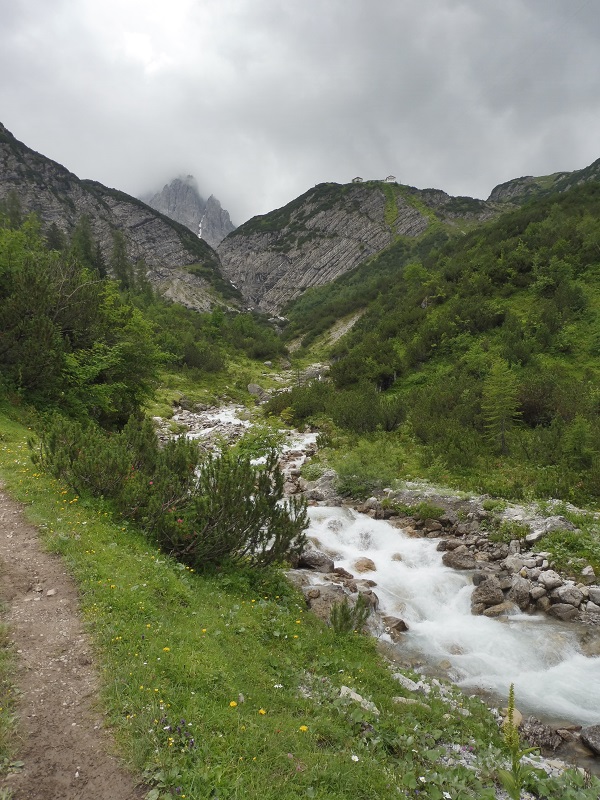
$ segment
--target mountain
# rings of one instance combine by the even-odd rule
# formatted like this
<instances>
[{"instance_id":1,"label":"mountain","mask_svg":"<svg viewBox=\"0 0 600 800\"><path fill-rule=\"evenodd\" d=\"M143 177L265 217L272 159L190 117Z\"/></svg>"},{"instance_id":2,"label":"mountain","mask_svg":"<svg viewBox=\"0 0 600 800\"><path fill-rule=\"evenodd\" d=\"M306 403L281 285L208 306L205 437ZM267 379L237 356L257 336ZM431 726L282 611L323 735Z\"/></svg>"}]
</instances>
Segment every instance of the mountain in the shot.
<instances>
[{"instance_id":1,"label":"mountain","mask_svg":"<svg viewBox=\"0 0 600 800\"><path fill-rule=\"evenodd\" d=\"M120 232L124 236L128 257L133 263L143 260L148 268L148 279L166 297L198 310L207 310L214 305L238 305L239 295L220 275L218 258L212 248L182 225L172 220L135 198L94 181L81 179L56 162L34 151L19 141L0 122L0 201L16 196L24 213L36 212L46 230L53 224L69 237L83 216L89 218L92 234L100 249L106 263L110 263L115 233Z\"/></svg>"},{"instance_id":2,"label":"mountain","mask_svg":"<svg viewBox=\"0 0 600 800\"><path fill-rule=\"evenodd\" d=\"M585 169L539 177L528 176L512 180L495 187L486 201L468 197L453 197L439 189L419 189L386 180L362 182L358 179L349 184L323 183L314 187L287 205L265 215L254 217L231 233L217 248L224 274L238 287L247 302L265 312L278 313L308 288L328 284L399 241L414 241L427 234L443 230L449 233L464 233L534 199L540 199L564 192L575 186L598 180L600 176L600 159Z\"/></svg>"},{"instance_id":3,"label":"mountain","mask_svg":"<svg viewBox=\"0 0 600 800\"><path fill-rule=\"evenodd\" d=\"M402 238L331 283L309 289L285 308L285 338L305 347L302 357L330 361L330 383L298 388L269 406L271 413L281 409L298 425L327 414L336 426L373 439L330 465L343 471L349 492L358 486L366 494L390 485L395 477L426 474L428 478L507 498L552 497L597 506L600 488L600 186L597 164L579 172L552 176L552 181L518 179L494 194L509 191L513 205L506 200L503 213L456 236L448 226L432 220L422 237ZM600 557L600 540L592 544Z\"/></svg>"},{"instance_id":4,"label":"mountain","mask_svg":"<svg viewBox=\"0 0 600 800\"><path fill-rule=\"evenodd\" d=\"M221 207L219 200L211 194L207 201L200 195L196 179L191 175L175 178L159 192L145 195L140 198L157 211L184 225L214 248L230 233L235 229L227 211Z\"/></svg>"},{"instance_id":5,"label":"mountain","mask_svg":"<svg viewBox=\"0 0 600 800\"><path fill-rule=\"evenodd\" d=\"M434 225L442 224L453 230L464 230L499 213L498 204L464 197L453 197L440 190L422 190L384 181L370 181L350 184L323 183L316 186L282 208L265 215L252 218L227 237L217 248L224 274L239 288L246 301L267 312L278 312L306 288L329 283L392 244L400 238L417 239Z\"/></svg>"}]
</instances>

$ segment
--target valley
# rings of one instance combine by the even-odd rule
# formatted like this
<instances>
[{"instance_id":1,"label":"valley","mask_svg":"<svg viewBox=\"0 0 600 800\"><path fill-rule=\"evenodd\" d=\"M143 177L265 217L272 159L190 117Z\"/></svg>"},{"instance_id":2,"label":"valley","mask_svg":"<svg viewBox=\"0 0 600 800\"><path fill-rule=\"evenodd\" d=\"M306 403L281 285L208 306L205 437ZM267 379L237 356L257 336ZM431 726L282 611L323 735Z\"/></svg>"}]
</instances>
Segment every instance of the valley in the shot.
<instances>
[{"instance_id":1,"label":"valley","mask_svg":"<svg viewBox=\"0 0 600 800\"><path fill-rule=\"evenodd\" d=\"M0 662L0 745L4 796L39 783L34 726L21 724L38 689L24 688L26 632L17 625L18 609L68 610L78 633L63 632L40 659L63 669L43 703L60 702L63 712L48 715L71 725L69 693L89 665L89 690L117 752L138 786L123 772L123 793L155 800L177 797L344 798L350 796L504 799L503 770L519 741L518 724L502 723L498 711L513 691L523 717L520 736L546 749L541 760L519 751L525 775L522 797L596 799L599 649L600 502L600 244L598 162L573 173L517 179L496 187L486 201L383 181L318 184L287 205L235 228L216 199L205 201L191 179L165 186L163 198L190 200L198 212L183 224L120 192L82 179L26 147L0 128L0 472L5 493L21 503L29 525L7 498L3 532L33 554L12 598L10 556L4 557L5 641ZM41 796L59 798L63 779L74 797L104 780L110 759L92 776L61 749L56 785L41 784ZM48 595L36 537L77 586ZM202 239L211 207L215 248ZM72 721L89 727L93 712ZM561 756L580 766L566 771Z\"/></svg>"}]
</instances>

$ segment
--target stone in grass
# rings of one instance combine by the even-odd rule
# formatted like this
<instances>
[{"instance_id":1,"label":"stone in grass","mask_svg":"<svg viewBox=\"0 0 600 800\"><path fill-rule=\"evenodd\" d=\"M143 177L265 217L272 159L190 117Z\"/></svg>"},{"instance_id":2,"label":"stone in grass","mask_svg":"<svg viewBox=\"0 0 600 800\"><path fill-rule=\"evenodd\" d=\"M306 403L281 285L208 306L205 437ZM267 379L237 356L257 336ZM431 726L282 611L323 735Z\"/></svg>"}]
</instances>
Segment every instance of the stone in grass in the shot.
<instances>
[{"instance_id":1,"label":"stone in grass","mask_svg":"<svg viewBox=\"0 0 600 800\"><path fill-rule=\"evenodd\" d=\"M431 691L431 687L428 683L421 681L415 682L405 676L401 673L394 673L391 677L395 680L404 688L408 691L415 692L419 692L426 695L429 695Z\"/></svg>"},{"instance_id":2,"label":"stone in grass","mask_svg":"<svg viewBox=\"0 0 600 800\"><path fill-rule=\"evenodd\" d=\"M419 700L412 698L407 698L398 696L396 697L392 697L392 701L396 704L401 705L416 707L429 711L431 710L431 707L427 704Z\"/></svg>"},{"instance_id":3,"label":"stone in grass","mask_svg":"<svg viewBox=\"0 0 600 800\"><path fill-rule=\"evenodd\" d=\"M394 680L400 683L400 685L408 691L414 692L418 692L420 688L418 684L405 676L401 673L394 673L392 676Z\"/></svg>"},{"instance_id":4,"label":"stone in grass","mask_svg":"<svg viewBox=\"0 0 600 800\"><path fill-rule=\"evenodd\" d=\"M364 698L349 687L343 685L340 689L340 697L346 697L357 703L365 710L379 717L380 713L374 703Z\"/></svg>"}]
</instances>

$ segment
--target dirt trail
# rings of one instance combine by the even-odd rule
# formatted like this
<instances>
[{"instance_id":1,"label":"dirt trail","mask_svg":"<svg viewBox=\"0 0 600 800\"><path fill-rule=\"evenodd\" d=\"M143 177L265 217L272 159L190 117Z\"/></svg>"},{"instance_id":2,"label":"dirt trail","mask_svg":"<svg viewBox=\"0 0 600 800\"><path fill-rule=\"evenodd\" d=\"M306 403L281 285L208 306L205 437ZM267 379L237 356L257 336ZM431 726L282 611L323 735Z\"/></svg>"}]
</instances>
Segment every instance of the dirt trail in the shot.
<instances>
[{"instance_id":1,"label":"dirt trail","mask_svg":"<svg viewBox=\"0 0 600 800\"><path fill-rule=\"evenodd\" d=\"M2 616L10 628L10 639L18 657L18 670L13 680L22 693L18 710L20 747L16 758L24 762L24 768L0 778L0 789L11 789L15 800L131 800L144 797L146 792L110 753L112 748L111 738L103 726L102 715L95 703L98 680L92 660L92 651L81 621L77 590L59 557L44 551L40 545L37 530L26 522L19 506L0 491L0 596L7 612Z\"/></svg>"}]
</instances>

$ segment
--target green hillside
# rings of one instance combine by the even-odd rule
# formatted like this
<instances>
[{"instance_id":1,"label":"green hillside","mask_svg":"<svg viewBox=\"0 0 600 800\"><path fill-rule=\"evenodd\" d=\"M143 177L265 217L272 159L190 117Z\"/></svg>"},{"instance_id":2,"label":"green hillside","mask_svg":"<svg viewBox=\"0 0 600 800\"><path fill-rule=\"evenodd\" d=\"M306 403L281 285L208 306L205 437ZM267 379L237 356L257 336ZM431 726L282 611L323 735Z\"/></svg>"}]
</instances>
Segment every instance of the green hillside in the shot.
<instances>
[{"instance_id":1,"label":"green hillside","mask_svg":"<svg viewBox=\"0 0 600 800\"><path fill-rule=\"evenodd\" d=\"M399 409L390 437L419 455L412 468L447 477L472 481L488 491L508 492L516 498L530 494L596 502L600 494L600 425L598 420L600 332L600 184L591 182L529 203L463 235L449 236L444 230L420 238L413 246L402 240L333 284L310 291L288 309L290 336L302 335L307 346L335 320L361 308L365 312L350 332L330 349L332 384L314 403L297 400L298 417L327 412L343 431L374 434L391 426L372 412L371 394ZM363 399L366 419L356 411ZM340 409L346 404L354 410L349 416Z\"/></svg>"}]
</instances>

